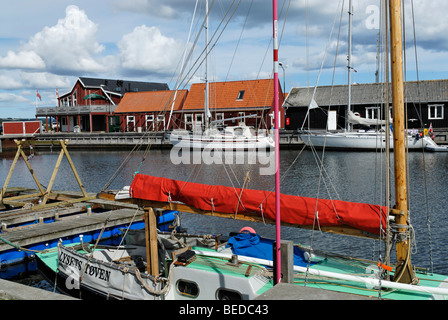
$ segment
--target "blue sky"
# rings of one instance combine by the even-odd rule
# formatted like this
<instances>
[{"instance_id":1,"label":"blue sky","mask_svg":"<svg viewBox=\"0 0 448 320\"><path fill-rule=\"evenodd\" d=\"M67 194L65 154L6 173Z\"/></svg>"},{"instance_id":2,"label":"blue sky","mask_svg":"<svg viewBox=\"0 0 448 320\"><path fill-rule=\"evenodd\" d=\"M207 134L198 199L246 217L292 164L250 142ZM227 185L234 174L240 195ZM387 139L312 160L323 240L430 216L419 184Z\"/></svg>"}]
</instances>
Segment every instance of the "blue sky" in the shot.
<instances>
[{"instance_id":1,"label":"blue sky","mask_svg":"<svg viewBox=\"0 0 448 320\"><path fill-rule=\"evenodd\" d=\"M56 88L61 94L70 90L76 79L81 76L169 83L170 89L175 87L197 0L77 0L43 0L39 1L21 0L3 3L0 14L0 117L35 117L36 89L43 98L37 101L39 107L56 106ZM333 67L336 61L334 84L346 84L347 26L348 0L279 0L279 20L281 35L280 60L285 67L285 76L280 68L280 79L289 92L290 87L316 85L321 65L325 66L319 79L319 85L330 85L333 80ZM218 81L269 78L272 72L272 6L270 0L210 0L210 37L218 30L219 39L211 52L209 77ZM448 2L440 0L406 0L407 78L412 81L417 79L410 3L414 4L416 31L419 80L446 79L448 42L446 38ZM379 0L353 0L354 11L353 32L353 66L357 72L352 75L352 82L365 83L374 82L377 65L378 16ZM197 69L193 65L204 45L204 37L199 35L192 58L186 63L186 70L193 70L180 86L187 89L191 83L204 80L204 68ZM204 16L204 0L200 0L188 48L192 47ZM232 15L223 33L218 23ZM343 19L338 44L339 19L344 2Z\"/></svg>"}]
</instances>

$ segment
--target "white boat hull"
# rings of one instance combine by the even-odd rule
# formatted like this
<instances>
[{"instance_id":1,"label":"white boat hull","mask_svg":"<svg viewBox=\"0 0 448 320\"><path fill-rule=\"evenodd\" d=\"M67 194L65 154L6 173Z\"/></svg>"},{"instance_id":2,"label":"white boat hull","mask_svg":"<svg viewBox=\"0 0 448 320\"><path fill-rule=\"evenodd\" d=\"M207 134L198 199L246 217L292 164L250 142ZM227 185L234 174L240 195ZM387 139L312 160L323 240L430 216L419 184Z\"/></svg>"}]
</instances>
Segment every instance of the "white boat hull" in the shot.
<instances>
[{"instance_id":1,"label":"white boat hull","mask_svg":"<svg viewBox=\"0 0 448 320\"><path fill-rule=\"evenodd\" d=\"M348 133L342 132L344 133L311 133L301 134L300 137L308 147L332 149L351 150L369 150L382 149L386 148L386 139L384 133L370 132L352 132ZM425 148L428 146L436 146L435 142L430 138L426 136L418 139L411 135L408 135L406 144L409 149L420 149ZM393 149L393 137L390 135L390 149Z\"/></svg>"},{"instance_id":2,"label":"white boat hull","mask_svg":"<svg viewBox=\"0 0 448 320\"><path fill-rule=\"evenodd\" d=\"M227 149L234 150L263 149L274 148L274 142L272 138L268 136L251 138L241 137L210 136L202 135L182 135L170 134L169 138L174 147L179 148L204 149L227 150Z\"/></svg>"}]
</instances>

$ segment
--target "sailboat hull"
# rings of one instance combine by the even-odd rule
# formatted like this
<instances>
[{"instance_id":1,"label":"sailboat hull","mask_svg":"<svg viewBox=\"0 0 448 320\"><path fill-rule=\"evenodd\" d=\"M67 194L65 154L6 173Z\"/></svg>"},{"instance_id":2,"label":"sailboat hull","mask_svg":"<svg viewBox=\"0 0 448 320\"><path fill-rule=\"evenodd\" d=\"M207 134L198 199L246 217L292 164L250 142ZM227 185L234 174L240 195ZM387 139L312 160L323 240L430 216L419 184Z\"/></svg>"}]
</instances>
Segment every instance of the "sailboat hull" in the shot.
<instances>
[{"instance_id":1,"label":"sailboat hull","mask_svg":"<svg viewBox=\"0 0 448 320\"><path fill-rule=\"evenodd\" d=\"M338 150L367 150L386 149L386 139L384 133L372 132L364 132L320 133L311 133L301 134L300 137L308 147ZM408 134L406 146L411 150L421 150L426 147L436 145L432 139L428 137L417 138ZM393 137L390 135L390 149L393 149Z\"/></svg>"},{"instance_id":2,"label":"sailboat hull","mask_svg":"<svg viewBox=\"0 0 448 320\"><path fill-rule=\"evenodd\" d=\"M202 149L239 150L262 149L274 148L274 140L270 137L252 137L254 138L228 136L222 135L218 136L196 135L181 135L171 134L168 138L175 148L197 149L202 150Z\"/></svg>"}]
</instances>

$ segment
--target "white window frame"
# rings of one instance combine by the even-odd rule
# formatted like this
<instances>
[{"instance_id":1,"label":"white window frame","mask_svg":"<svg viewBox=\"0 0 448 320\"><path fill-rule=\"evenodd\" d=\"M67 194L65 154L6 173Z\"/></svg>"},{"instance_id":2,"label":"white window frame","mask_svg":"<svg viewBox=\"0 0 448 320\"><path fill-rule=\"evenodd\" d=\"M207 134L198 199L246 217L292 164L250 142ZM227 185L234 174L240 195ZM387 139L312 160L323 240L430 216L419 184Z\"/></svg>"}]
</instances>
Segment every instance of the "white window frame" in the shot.
<instances>
[{"instance_id":1,"label":"white window frame","mask_svg":"<svg viewBox=\"0 0 448 320\"><path fill-rule=\"evenodd\" d=\"M442 104L431 104L429 105L428 106L428 120L437 120L444 119L444 105ZM440 114L439 112L440 110Z\"/></svg>"},{"instance_id":2,"label":"white window frame","mask_svg":"<svg viewBox=\"0 0 448 320\"><path fill-rule=\"evenodd\" d=\"M189 113L190 114L185 114L184 117L185 129L187 129L187 125L192 125L193 123L193 114ZM189 118L192 120L188 121L188 119Z\"/></svg>"},{"instance_id":3,"label":"white window frame","mask_svg":"<svg viewBox=\"0 0 448 320\"><path fill-rule=\"evenodd\" d=\"M146 129L149 130L154 130L154 115L152 114L148 115L145 116L145 121Z\"/></svg>"},{"instance_id":4,"label":"white window frame","mask_svg":"<svg viewBox=\"0 0 448 320\"><path fill-rule=\"evenodd\" d=\"M378 107L366 107L366 119L375 120L379 119L380 113L380 108Z\"/></svg>"},{"instance_id":5,"label":"white window frame","mask_svg":"<svg viewBox=\"0 0 448 320\"><path fill-rule=\"evenodd\" d=\"M238 123L240 126L245 125L245 118L239 118L238 121ZM238 117L245 117L245 112L238 112Z\"/></svg>"},{"instance_id":6,"label":"white window frame","mask_svg":"<svg viewBox=\"0 0 448 320\"><path fill-rule=\"evenodd\" d=\"M133 128L134 132L136 128L135 127L135 116L127 116L127 129L129 132L129 124L131 123L133 124Z\"/></svg>"},{"instance_id":7,"label":"white window frame","mask_svg":"<svg viewBox=\"0 0 448 320\"><path fill-rule=\"evenodd\" d=\"M72 96L73 106L77 106L77 89L76 89L73 94Z\"/></svg>"},{"instance_id":8,"label":"white window frame","mask_svg":"<svg viewBox=\"0 0 448 320\"><path fill-rule=\"evenodd\" d=\"M200 122L198 123L202 124L204 120L203 114L201 113L196 113L194 119L195 117L195 121L196 123Z\"/></svg>"},{"instance_id":9,"label":"white window frame","mask_svg":"<svg viewBox=\"0 0 448 320\"><path fill-rule=\"evenodd\" d=\"M157 115L157 126L159 127L160 124L163 123L163 129L165 129L165 115Z\"/></svg>"}]
</instances>

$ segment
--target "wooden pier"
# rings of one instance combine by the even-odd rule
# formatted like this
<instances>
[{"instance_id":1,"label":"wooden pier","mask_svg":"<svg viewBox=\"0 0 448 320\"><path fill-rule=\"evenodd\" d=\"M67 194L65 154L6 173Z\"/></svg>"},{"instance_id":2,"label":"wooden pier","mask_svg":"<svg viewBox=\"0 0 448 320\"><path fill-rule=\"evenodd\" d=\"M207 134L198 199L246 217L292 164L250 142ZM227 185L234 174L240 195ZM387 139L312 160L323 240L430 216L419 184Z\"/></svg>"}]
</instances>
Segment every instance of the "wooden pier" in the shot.
<instances>
[{"instance_id":1,"label":"wooden pier","mask_svg":"<svg viewBox=\"0 0 448 320\"><path fill-rule=\"evenodd\" d=\"M67 148L68 140L46 141L33 141L39 145L50 143L60 146L60 152L52 176L45 189L38 179L23 149L31 141L25 140L14 140L17 146L17 151L9 172L0 193L0 264L5 265L20 262L30 256L36 251L55 246L60 239L64 241L79 241L79 235L85 235L87 242L104 235L102 239L121 234L119 229L126 227L132 223L143 226L143 212L135 204L124 202L115 201L113 194L96 194L86 192L68 152ZM80 191L56 191L52 188L62 160L66 156L79 187ZM16 187L7 188L15 167L21 157L25 163L36 184L37 189Z\"/></svg>"},{"instance_id":2,"label":"wooden pier","mask_svg":"<svg viewBox=\"0 0 448 320\"><path fill-rule=\"evenodd\" d=\"M0 212L0 223L1 227L0 240L0 260L3 265L16 263L25 258L23 253L20 257L6 258L1 254L13 251L33 252L38 248L44 249L51 242L53 247L59 239L64 240L71 239L79 236L105 232L105 237L110 237L111 233L116 234L118 228L122 228L132 223L143 223L143 212L134 204L99 198L94 194L89 194L85 197L81 192L59 192L55 191L48 197L49 201L46 205L38 204L34 205L35 199L35 190L23 188L8 188L5 194L15 194L14 200L20 197L20 201L14 204L21 204L21 207ZM3 199L4 203L12 204L15 202L7 197Z\"/></svg>"}]
</instances>

